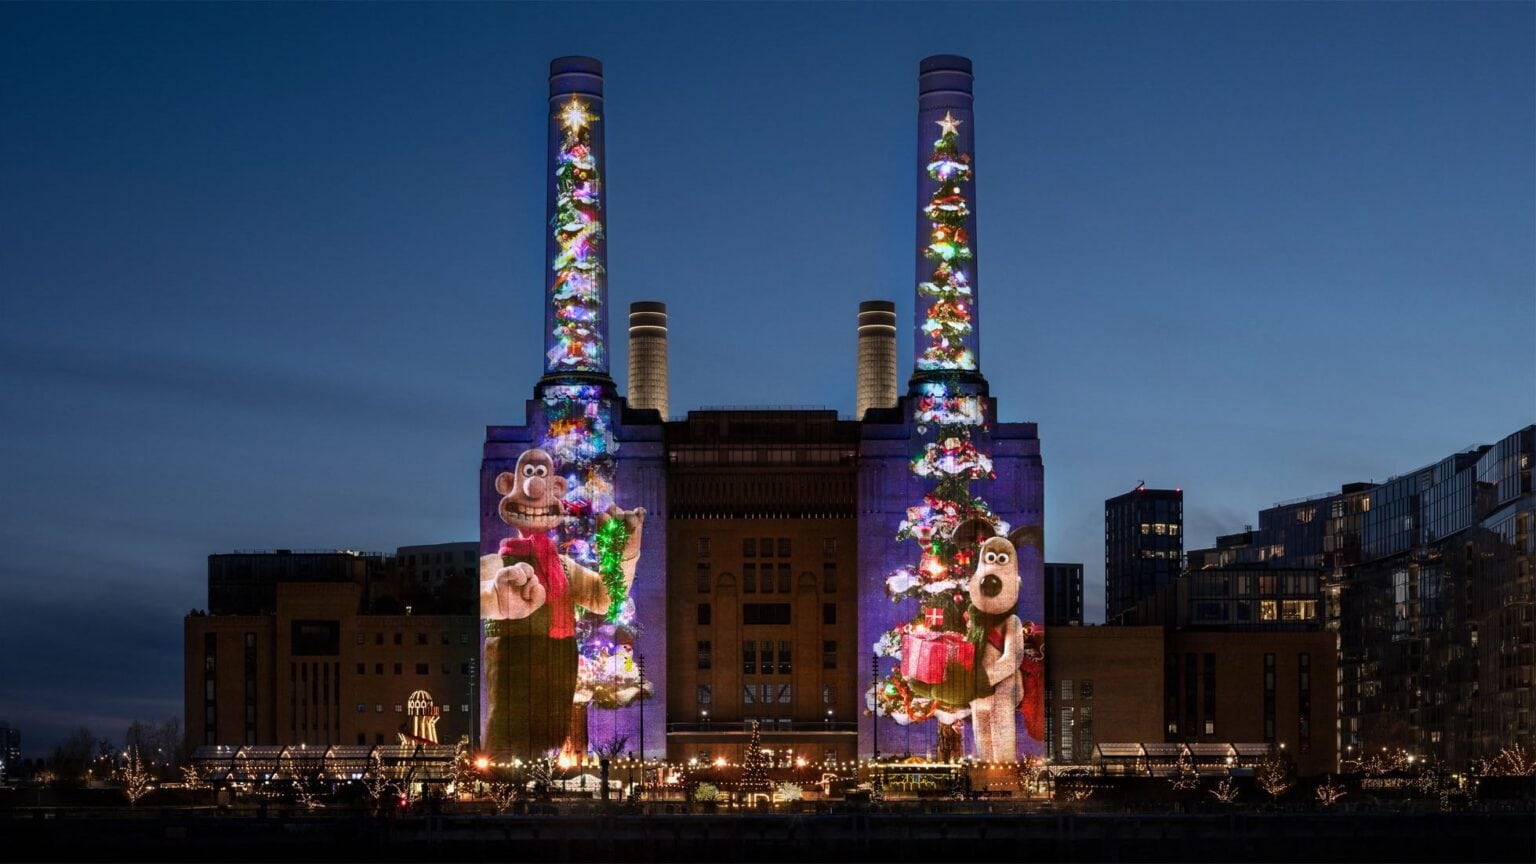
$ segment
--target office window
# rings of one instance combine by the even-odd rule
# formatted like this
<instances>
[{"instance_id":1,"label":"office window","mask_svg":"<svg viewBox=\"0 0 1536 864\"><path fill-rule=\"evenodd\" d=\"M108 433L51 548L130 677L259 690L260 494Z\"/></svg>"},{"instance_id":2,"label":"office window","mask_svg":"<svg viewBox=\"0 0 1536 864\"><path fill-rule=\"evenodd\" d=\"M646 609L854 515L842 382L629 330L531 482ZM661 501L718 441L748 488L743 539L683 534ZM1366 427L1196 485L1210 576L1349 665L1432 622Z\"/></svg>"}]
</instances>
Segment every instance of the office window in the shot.
<instances>
[{"instance_id":1,"label":"office window","mask_svg":"<svg viewBox=\"0 0 1536 864\"><path fill-rule=\"evenodd\" d=\"M777 554L779 558L787 558L791 557L791 540L788 538L779 538L777 541Z\"/></svg>"},{"instance_id":2,"label":"office window","mask_svg":"<svg viewBox=\"0 0 1536 864\"><path fill-rule=\"evenodd\" d=\"M747 538L743 540L742 549L742 556L745 558L752 558L756 557L757 551L757 547L755 538Z\"/></svg>"},{"instance_id":3,"label":"office window","mask_svg":"<svg viewBox=\"0 0 1536 864\"><path fill-rule=\"evenodd\" d=\"M826 705L831 705L834 703L835 693L833 685L829 684L825 684L822 689L823 697L823 703Z\"/></svg>"},{"instance_id":4,"label":"office window","mask_svg":"<svg viewBox=\"0 0 1536 864\"><path fill-rule=\"evenodd\" d=\"M778 702L781 704L790 704L792 701L792 686L786 683L778 686Z\"/></svg>"},{"instance_id":5,"label":"office window","mask_svg":"<svg viewBox=\"0 0 1536 864\"><path fill-rule=\"evenodd\" d=\"M394 706L394 713L403 713L403 705L397 702Z\"/></svg>"},{"instance_id":6,"label":"office window","mask_svg":"<svg viewBox=\"0 0 1536 864\"><path fill-rule=\"evenodd\" d=\"M424 645L428 644L428 634L423 632L417 632L415 635L417 645Z\"/></svg>"},{"instance_id":7,"label":"office window","mask_svg":"<svg viewBox=\"0 0 1536 864\"><path fill-rule=\"evenodd\" d=\"M1062 761L1069 762L1073 761L1075 756L1074 745L1074 722L1075 716L1073 707L1062 707L1060 711L1060 724L1058 732L1059 746L1059 757Z\"/></svg>"},{"instance_id":8,"label":"office window","mask_svg":"<svg viewBox=\"0 0 1536 864\"><path fill-rule=\"evenodd\" d=\"M779 641L779 652L778 673L786 675L791 673L791 642L787 641Z\"/></svg>"},{"instance_id":9,"label":"office window","mask_svg":"<svg viewBox=\"0 0 1536 864\"><path fill-rule=\"evenodd\" d=\"M697 668L701 670L707 670L711 668L712 662L712 648L711 641L707 640L702 640L697 642Z\"/></svg>"},{"instance_id":10,"label":"office window","mask_svg":"<svg viewBox=\"0 0 1536 864\"><path fill-rule=\"evenodd\" d=\"M393 664L393 672L396 676L402 674L403 670L403 664L398 662Z\"/></svg>"},{"instance_id":11,"label":"office window","mask_svg":"<svg viewBox=\"0 0 1536 864\"><path fill-rule=\"evenodd\" d=\"M1298 659L1298 750L1304 754L1310 752L1311 691L1310 682L1311 673L1309 653L1300 653Z\"/></svg>"},{"instance_id":12,"label":"office window","mask_svg":"<svg viewBox=\"0 0 1536 864\"><path fill-rule=\"evenodd\" d=\"M835 603L823 603L823 625L830 626L836 625L837 614L837 608Z\"/></svg>"},{"instance_id":13,"label":"office window","mask_svg":"<svg viewBox=\"0 0 1536 864\"><path fill-rule=\"evenodd\" d=\"M760 586L762 593L774 593L773 564L765 562L762 566Z\"/></svg>"},{"instance_id":14,"label":"office window","mask_svg":"<svg viewBox=\"0 0 1536 864\"><path fill-rule=\"evenodd\" d=\"M1083 700L1091 700L1093 697L1094 685L1092 680L1085 680L1079 681L1079 698Z\"/></svg>"},{"instance_id":15,"label":"office window","mask_svg":"<svg viewBox=\"0 0 1536 864\"><path fill-rule=\"evenodd\" d=\"M823 553L824 557L834 557L837 553L837 542L836 538L825 538L823 542Z\"/></svg>"},{"instance_id":16,"label":"office window","mask_svg":"<svg viewBox=\"0 0 1536 864\"><path fill-rule=\"evenodd\" d=\"M415 672L419 675L425 675L429 673L429 663L417 663L415 666Z\"/></svg>"},{"instance_id":17,"label":"office window","mask_svg":"<svg viewBox=\"0 0 1536 864\"><path fill-rule=\"evenodd\" d=\"M837 666L837 642L830 640L823 640L823 669L835 669Z\"/></svg>"},{"instance_id":18,"label":"office window","mask_svg":"<svg viewBox=\"0 0 1536 864\"><path fill-rule=\"evenodd\" d=\"M775 701L775 685L769 684L762 684L759 698L760 704L773 704Z\"/></svg>"},{"instance_id":19,"label":"office window","mask_svg":"<svg viewBox=\"0 0 1536 864\"><path fill-rule=\"evenodd\" d=\"M1060 683L1060 693L1062 701L1069 701L1073 699L1075 690L1073 679L1062 679Z\"/></svg>"},{"instance_id":20,"label":"office window","mask_svg":"<svg viewBox=\"0 0 1536 864\"><path fill-rule=\"evenodd\" d=\"M356 663L356 675L366 675L366 663Z\"/></svg>"},{"instance_id":21,"label":"office window","mask_svg":"<svg viewBox=\"0 0 1536 864\"><path fill-rule=\"evenodd\" d=\"M384 674L384 663L375 663L375 674L381 675Z\"/></svg>"},{"instance_id":22,"label":"office window","mask_svg":"<svg viewBox=\"0 0 1536 864\"><path fill-rule=\"evenodd\" d=\"M355 635L355 644L360 645L365 644L365 633L360 632Z\"/></svg>"},{"instance_id":23,"label":"office window","mask_svg":"<svg viewBox=\"0 0 1536 864\"><path fill-rule=\"evenodd\" d=\"M470 703L461 703L461 712L466 713L470 711Z\"/></svg>"},{"instance_id":24,"label":"office window","mask_svg":"<svg viewBox=\"0 0 1536 864\"><path fill-rule=\"evenodd\" d=\"M710 556L710 538L706 537L697 538L697 556L701 558L706 558Z\"/></svg>"},{"instance_id":25,"label":"office window","mask_svg":"<svg viewBox=\"0 0 1536 864\"><path fill-rule=\"evenodd\" d=\"M711 613L712 611L710 603L701 603L697 604L696 615L696 623L700 626L707 626L711 624Z\"/></svg>"},{"instance_id":26,"label":"office window","mask_svg":"<svg viewBox=\"0 0 1536 864\"><path fill-rule=\"evenodd\" d=\"M381 632L376 632L374 635L374 644L381 646L384 644L384 634Z\"/></svg>"},{"instance_id":27,"label":"office window","mask_svg":"<svg viewBox=\"0 0 1536 864\"><path fill-rule=\"evenodd\" d=\"M711 704L712 700L712 690L710 684L699 684L697 687L696 700L698 704L703 705Z\"/></svg>"},{"instance_id":28,"label":"office window","mask_svg":"<svg viewBox=\"0 0 1536 864\"><path fill-rule=\"evenodd\" d=\"M759 553L760 557L769 558L774 557L774 543L772 538L760 538Z\"/></svg>"},{"instance_id":29,"label":"office window","mask_svg":"<svg viewBox=\"0 0 1536 864\"><path fill-rule=\"evenodd\" d=\"M742 692L742 697L743 705L755 705L757 701L757 685L751 684L743 685Z\"/></svg>"},{"instance_id":30,"label":"office window","mask_svg":"<svg viewBox=\"0 0 1536 864\"><path fill-rule=\"evenodd\" d=\"M698 593L709 593L711 580L711 565L707 562L701 562L697 564L697 589Z\"/></svg>"},{"instance_id":31,"label":"office window","mask_svg":"<svg viewBox=\"0 0 1536 864\"><path fill-rule=\"evenodd\" d=\"M376 713L384 713L384 706L381 702L376 705Z\"/></svg>"},{"instance_id":32,"label":"office window","mask_svg":"<svg viewBox=\"0 0 1536 864\"><path fill-rule=\"evenodd\" d=\"M743 674L751 675L757 673L756 656L756 644L755 640L745 640L742 644Z\"/></svg>"},{"instance_id":33,"label":"office window","mask_svg":"<svg viewBox=\"0 0 1536 864\"><path fill-rule=\"evenodd\" d=\"M791 623L791 603L745 603L742 609L742 624L747 625L787 625Z\"/></svg>"},{"instance_id":34,"label":"office window","mask_svg":"<svg viewBox=\"0 0 1536 864\"><path fill-rule=\"evenodd\" d=\"M778 565L778 589L780 593L789 593L792 587L791 566L789 562L783 562Z\"/></svg>"},{"instance_id":35,"label":"office window","mask_svg":"<svg viewBox=\"0 0 1536 864\"><path fill-rule=\"evenodd\" d=\"M774 668L773 642L764 640L760 643L759 668L760 674L773 674Z\"/></svg>"},{"instance_id":36,"label":"office window","mask_svg":"<svg viewBox=\"0 0 1536 864\"><path fill-rule=\"evenodd\" d=\"M470 635L468 632L460 632L460 644L468 644Z\"/></svg>"},{"instance_id":37,"label":"office window","mask_svg":"<svg viewBox=\"0 0 1536 864\"><path fill-rule=\"evenodd\" d=\"M397 632L393 634L393 644L398 646L403 644L403 633Z\"/></svg>"},{"instance_id":38,"label":"office window","mask_svg":"<svg viewBox=\"0 0 1536 864\"><path fill-rule=\"evenodd\" d=\"M742 593L756 593L756 577L757 569L756 564L748 563L743 565L742 584Z\"/></svg>"},{"instance_id":39,"label":"office window","mask_svg":"<svg viewBox=\"0 0 1536 864\"><path fill-rule=\"evenodd\" d=\"M823 566L823 589L824 593L835 593L837 590L837 571L836 564L831 562L826 562Z\"/></svg>"},{"instance_id":40,"label":"office window","mask_svg":"<svg viewBox=\"0 0 1536 864\"><path fill-rule=\"evenodd\" d=\"M356 703L356 713L366 713L366 703Z\"/></svg>"}]
</instances>

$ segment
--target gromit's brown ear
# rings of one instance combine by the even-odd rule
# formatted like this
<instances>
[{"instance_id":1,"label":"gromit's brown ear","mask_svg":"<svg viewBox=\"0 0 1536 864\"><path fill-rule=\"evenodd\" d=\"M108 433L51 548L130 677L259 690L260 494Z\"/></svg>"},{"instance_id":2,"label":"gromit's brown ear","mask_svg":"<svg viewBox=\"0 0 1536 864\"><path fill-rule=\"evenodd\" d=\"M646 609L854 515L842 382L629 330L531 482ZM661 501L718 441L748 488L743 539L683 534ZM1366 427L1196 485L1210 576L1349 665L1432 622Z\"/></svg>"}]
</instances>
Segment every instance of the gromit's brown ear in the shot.
<instances>
[{"instance_id":1,"label":"gromit's brown ear","mask_svg":"<svg viewBox=\"0 0 1536 864\"><path fill-rule=\"evenodd\" d=\"M978 545L987 539L997 535L996 526L988 520L976 517L964 521L958 524L950 538L951 542L958 546Z\"/></svg>"},{"instance_id":2,"label":"gromit's brown ear","mask_svg":"<svg viewBox=\"0 0 1536 864\"><path fill-rule=\"evenodd\" d=\"M1013 531L1008 538L1017 550L1028 546L1033 546L1043 559L1043 530L1038 526L1021 526Z\"/></svg>"},{"instance_id":3,"label":"gromit's brown ear","mask_svg":"<svg viewBox=\"0 0 1536 864\"><path fill-rule=\"evenodd\" d=\"M502 495L506 495L512 492L516 486L516 474L509 472L503 472L497 476L495 483L495 487L498 493Z\"/></svg>"}]
</instances>

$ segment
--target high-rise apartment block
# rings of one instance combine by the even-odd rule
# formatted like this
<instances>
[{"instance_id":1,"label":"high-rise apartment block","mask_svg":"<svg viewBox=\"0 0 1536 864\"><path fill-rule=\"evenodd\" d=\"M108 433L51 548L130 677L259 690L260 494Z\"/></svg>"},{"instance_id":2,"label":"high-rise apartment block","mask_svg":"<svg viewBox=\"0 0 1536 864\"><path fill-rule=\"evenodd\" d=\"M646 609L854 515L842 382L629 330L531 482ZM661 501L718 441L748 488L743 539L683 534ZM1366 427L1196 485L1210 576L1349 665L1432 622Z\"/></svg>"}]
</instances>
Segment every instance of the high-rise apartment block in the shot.
<instances>
[{"instance_id":1,"label":"high-rise apartment block","mask_svg":"<svg viewBox=\"0 0 1536 864\"><path fill-rule=\"evenodd\" d=\"M1131 491L1105 501L1105 620L1111 622L1176 579L1181 570L1183 545L1183 494L1181 489L1149 489L1142 483Z\"/></svg>"},{"instance_id":2,"label":"high-rise apartment block","mask_svg":"<svg viewBox=\"0 0 1536 864\"><path fill-rule=\"evenodd\" d=\"M1349 483L1337 492L1280 504L1259 513L1259 529L1219 538L1215 548L1189 552L1190 579L1195 585L1269 586L1258 598L1259 620L1271 626L1298 626L1316 609L1316 624L1335 633L1339 641L1339 737L1342 757L1398 747L1461 767L1517 742L1530 749L1536 742L1536 586L1531 567L1536 557L1536 496L1532 493L1531 464L1536 457L1536 426L1527 426L1490 445L1480 445L1380 483ZM1191 587L1192 609L1204 602Z\"/></svg>"},{"instance_id":3,"label":"high-rise apartment block","mask_svg":"<svg viewBox=\"0 0 1536 864\"><path fill-rule=\"evenodd\" d=\"M1050 627L1063 626L1078 626L1083 624L1083 565L1079 563L1048 563L1044 565L1045 624Z\"/></svg>"}]
</instances>

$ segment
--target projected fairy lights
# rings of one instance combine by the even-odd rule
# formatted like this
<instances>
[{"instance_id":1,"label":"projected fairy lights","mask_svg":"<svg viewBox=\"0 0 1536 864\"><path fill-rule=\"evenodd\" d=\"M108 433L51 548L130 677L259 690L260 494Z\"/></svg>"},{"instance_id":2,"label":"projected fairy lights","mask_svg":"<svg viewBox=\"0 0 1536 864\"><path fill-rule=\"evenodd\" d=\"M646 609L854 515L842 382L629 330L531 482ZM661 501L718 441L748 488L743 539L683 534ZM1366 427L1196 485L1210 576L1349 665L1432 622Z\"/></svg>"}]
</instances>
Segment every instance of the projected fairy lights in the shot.
<instances>
[{"instance_id":1,"label":"projected fairy lights","mask_svg":"<svg viewBox=\"0 0 1536 864\"><path fill-rule=\"evenodd\" d=\"M615 507L614 482L618 444L611 430L611 403L601 398L601 388L593 385L559 385L546 388L543 399L548 432L540 444L553 457L568 488L563 500L564 517L558 533L560 553L599 574L607 606L599 610L579 610L575 636L578 648L577 687L573 698L578 706L589 702L603 708L619 708L651 694L651 683L643 680L633 651L639 635L635 606L629 595L629 575L625 573L626 551L631 552L631 522L620 518L609 518Z\"/></svg>"},{"instance_id":2,"label":"projected fairy lights","mask_svg":"<svg viewBox=\"0 0 1536 864\"><path fill-rule=\"evenodd\" d=\"M971 154L960 152L958 144L958 128L962 122L948 113L936 123L942 128L927 166L928 176L938 182L924 211L931 224L932 231L923 255L936 265L929 280L918 284L919 300L928 304L920 327L929 341L915 360L919 370L973 371L977 369L976 356L969 346L973 325L972 289L964 265L973 257L965 224L971 212L963 187L972 180Z\"/></svg>"},{"instance_id":3,"label":"projected fairy lights","mask_svg":"<svg viewBox=\"0 0 1536 864\"><path fill-rule=\"evenodd\" d=\"M592 141L592 126L601 119L583 102L573 96L557 114L563 133L556 157L555 213L552 218L553 235L559 250L552 263L554 277L550 291L554 310L554 324L547 356L549 372L603 372L606 366L601 324L605 272L603 264L602 181Z\"/></svg>"},{"instance_id":4,"label":"projected fairy lights","mask_svg":"<svg viewBox=\"0 0 1536 864\"><path fill-rule=\"evenodd\" d=\"M933 484L920 503L908 508L896 539L916 541L919 561L888 574L884 587L892 603L918 602L911 618L882 634L872 647L875 655L893 661L865 694L867 708L904 726L934 719L940 724L940 758L959 759L964 721L971 721L978 759L1004 761L1017 758L1013 720L1022 705L1027 735L1042 740L1043 631L1017 617L1023 557L1037 554L1030 528L1013 532L970 487L973 481L995 479L991 458L977 446L977 434L985 429L985 401L979 396L958 392L945 382L921 383L914 400L914 417L921 448L909 466L913 474Z\"/></svg>"}]
</instances>

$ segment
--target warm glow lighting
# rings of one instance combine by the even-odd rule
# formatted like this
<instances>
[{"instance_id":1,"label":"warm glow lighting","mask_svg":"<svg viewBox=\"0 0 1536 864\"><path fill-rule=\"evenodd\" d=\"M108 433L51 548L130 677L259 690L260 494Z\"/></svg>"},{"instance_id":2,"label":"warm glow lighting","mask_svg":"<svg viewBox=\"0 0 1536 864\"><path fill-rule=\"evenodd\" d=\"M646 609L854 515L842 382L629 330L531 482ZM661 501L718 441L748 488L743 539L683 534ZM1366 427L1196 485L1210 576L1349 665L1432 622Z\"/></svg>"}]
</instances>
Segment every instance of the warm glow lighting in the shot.
<instances>
[{"instance_id":1,"label":"warm glow lighting","mask_svg":"<svg viewBox=\"0 0 1536 864\"><path fill-rule=\"evenodd\" d=\"M562 124L569 130L575 133L589 124L594 118L592 114L588 113L586 104L577 99L573 98L566 106L561 114Z\"/></svg>"},{"instance_id":2,"label":"warm glow lighting","mask_svg":"<svg viewBox=\"0 0 1536 864\"><path fill-rule=\"evenodd\" d=\"M478 771L484 771L488 769L490 765L490 760L484 756L476 758L474 765Z\"/></svg>"}]
</instances>

